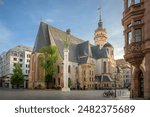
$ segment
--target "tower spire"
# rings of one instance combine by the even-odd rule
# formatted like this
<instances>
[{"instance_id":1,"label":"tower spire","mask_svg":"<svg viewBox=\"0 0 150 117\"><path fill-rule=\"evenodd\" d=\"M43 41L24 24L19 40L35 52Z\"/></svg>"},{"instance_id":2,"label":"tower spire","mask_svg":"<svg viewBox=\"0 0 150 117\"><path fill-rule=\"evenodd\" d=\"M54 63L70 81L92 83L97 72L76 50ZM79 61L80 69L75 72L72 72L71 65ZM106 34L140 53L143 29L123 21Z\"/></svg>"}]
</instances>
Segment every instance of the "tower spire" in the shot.
<instances>
[{"instance_id":1,"label":"tower spire","mask_svg":"<svg viewBox=\"0 0 150 117\"><path fill-rule=\"evenodd\" d=\"M98 28L103 28L103 24L101 14L101 8L102 7L98 8L99 13L99 17Z\"/></svg>"},{"instance_id":2,"label":"tower spire","mask_svg":"<svg viewBox=\"0 0 150 117\"><path fill-rule=\"evenodd\" d=\"M107 33L105 29L104 27L103 29L103 25L101 11L101 7L99 8L98 9L99 16L98 27L95 31L94 35L94 39L95 45L100 45L100 47L103 47L104 45L107 41Z\"/></svg>"}]
</instances>

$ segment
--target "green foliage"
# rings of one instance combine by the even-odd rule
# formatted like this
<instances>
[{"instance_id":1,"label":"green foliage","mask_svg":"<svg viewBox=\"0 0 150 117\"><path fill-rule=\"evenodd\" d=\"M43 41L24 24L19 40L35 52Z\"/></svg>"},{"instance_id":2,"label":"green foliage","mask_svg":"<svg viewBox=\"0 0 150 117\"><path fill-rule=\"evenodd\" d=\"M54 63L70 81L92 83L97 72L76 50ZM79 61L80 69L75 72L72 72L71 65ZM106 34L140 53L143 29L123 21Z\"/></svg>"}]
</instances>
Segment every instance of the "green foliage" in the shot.
<instances>
[{"instance_id":1,"label":"green foliage","mask_svg":"<svg viewBox=\"0 0 150 117\"><path fill-rule=\"evenodd\" d=\"M72 81L71 78L68 78L68 86L70 89L72 85Z\"/></svg>"},{"instance_id":2,"label":"green foliage","mask_svg":"<svg viewBox=\"0 0 150 117\"><path fill-rule=\"evenodd\" d=\"M19 63L17 63L16 65L15 63L15 68L13 70L13 74L11 78L11 83L12 85L16 85L18 87L24 83L24 76L22 72L22 70Z\"/></svg>"},{"instance_id":3,"label":"green foliage","mask_svg":"<svg viewBox=\"0 0 150 117\"><path fill-rule=\"evenodd\" d=\"M56 64L56 62L59 58L59 54L57 49L56 46L50 45L51 46L46 46L41 49L40 52L41 53L43 53L43 56L40 57L40 61L41 65L45 70L46 74L45 79L47 82L51 80L53 75L54 75L57 69Z\"/></svg>"}]
</instances>

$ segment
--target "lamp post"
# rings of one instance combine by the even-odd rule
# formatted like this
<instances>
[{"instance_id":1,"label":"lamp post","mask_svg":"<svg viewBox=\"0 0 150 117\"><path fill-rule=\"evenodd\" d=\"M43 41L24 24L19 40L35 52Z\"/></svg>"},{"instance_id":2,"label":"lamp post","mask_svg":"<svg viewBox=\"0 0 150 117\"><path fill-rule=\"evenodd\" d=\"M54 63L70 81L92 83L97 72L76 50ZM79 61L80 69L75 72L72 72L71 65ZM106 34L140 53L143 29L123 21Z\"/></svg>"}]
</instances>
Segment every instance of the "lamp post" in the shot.
<instances>
[{"instance_id":1,"label":"lamp post","mask_svg":"<svg viewBox=\"0 0 150 117\"><path fill-rule=\"evenodd\" d=\"M120 67L116 66L116 70L115 83L115 99L117 97L116 92L116 80L118 79L118 75L120 72L119 68Z\"/></svg>"}]
</instances>

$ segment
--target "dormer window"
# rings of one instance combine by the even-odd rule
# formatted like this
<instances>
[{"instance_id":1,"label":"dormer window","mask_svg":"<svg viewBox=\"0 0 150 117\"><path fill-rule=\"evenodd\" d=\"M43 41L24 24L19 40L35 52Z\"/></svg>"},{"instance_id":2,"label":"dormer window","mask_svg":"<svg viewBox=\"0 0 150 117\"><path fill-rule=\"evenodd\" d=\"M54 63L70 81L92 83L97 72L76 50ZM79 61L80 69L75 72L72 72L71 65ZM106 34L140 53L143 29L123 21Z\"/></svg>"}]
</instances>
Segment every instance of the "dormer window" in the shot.
<instances>
[{"instance_id":1,"label":"dormer window","mask_svg":"<svg viewBox=\"0 0 150 117\"><path fill-rule=\"evenodd\" d=\"M109 56L109 49L107 47L107 52Z\"/></svg>"}]
</instances>

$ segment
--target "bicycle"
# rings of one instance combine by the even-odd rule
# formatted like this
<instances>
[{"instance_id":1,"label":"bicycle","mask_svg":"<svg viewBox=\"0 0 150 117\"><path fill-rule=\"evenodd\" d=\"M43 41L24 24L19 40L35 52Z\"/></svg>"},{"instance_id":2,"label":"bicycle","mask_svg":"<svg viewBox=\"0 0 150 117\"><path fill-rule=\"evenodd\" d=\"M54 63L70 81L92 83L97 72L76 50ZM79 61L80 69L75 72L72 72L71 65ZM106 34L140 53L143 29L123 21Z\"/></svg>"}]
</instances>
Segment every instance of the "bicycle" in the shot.
<instances>
[{"instance_id":1,"label":"bicycle","mask_svg":"<svg viewBox=\"0 0 150 117\"><path fill-rule=\"evenodd\" d=\"M114 92L110 90L108 91L104 91L103 96L106 97L114 97Z\"/></svg>"}]
</instances>

